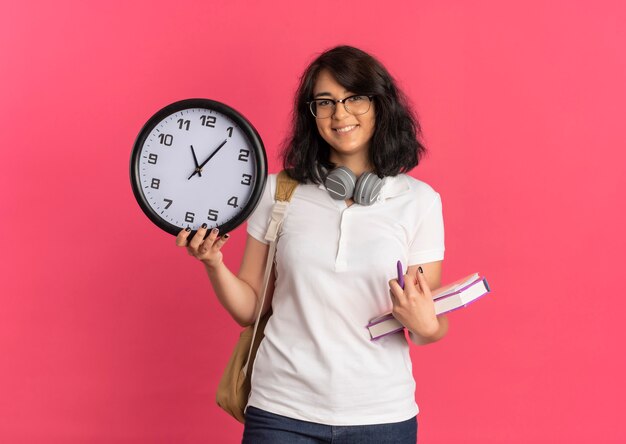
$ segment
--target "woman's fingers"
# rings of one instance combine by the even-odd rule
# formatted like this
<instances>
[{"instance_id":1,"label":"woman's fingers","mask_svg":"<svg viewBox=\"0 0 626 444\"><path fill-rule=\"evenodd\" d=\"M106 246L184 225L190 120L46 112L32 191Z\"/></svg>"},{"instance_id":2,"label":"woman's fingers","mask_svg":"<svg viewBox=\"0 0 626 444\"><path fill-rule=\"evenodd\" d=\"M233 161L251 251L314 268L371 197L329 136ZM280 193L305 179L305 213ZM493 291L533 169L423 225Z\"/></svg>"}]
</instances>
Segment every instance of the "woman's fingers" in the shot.
<instances>
[{"instance_id":1,"label":"woman's fingers","mask_svg":"<svg viewBox=\"0 0 626 444\"><path fill-rule=\"evenodd\" d=\"M415 274L409 274L405 275L405 287L404 289L408 299L414 298L423 295L427 294L428 288L424 275L417 270L415 270Z\"/></svg>"},{"instance_id":2,"label":"woman's fingers","mask_svg":"<svg viewBox=\"0 0 626 444\"><path fill-rule=\"evenodd\" d=\"M402 303L406 298L404 291L397 281L397 279L393 279L389 281L390 293L393 302Z\"/></svg>"},{"instance_id":3,"label":"woman's fingers","mask_svg":"<svg viewBox=\"0 0 626 444\"><path fill-rule=\"evenodd\" d=\"M187 240L190 233L190 228L186 228L186 229L181 230L178 234L176 238L176 245L180 247L186 247L187 245Z\"/></svg>"},{"instance_id":4,"label":"woman's fingers","mask_svg":"<svg viewBox=\"0 0 626 444\"><path fill-rule=\"evenodd\" d=\"M197 250L200 256L201 257L206 255L211 249L215 244L215 239L216 241L217 234L215 234L217 229L214 228L204 240L200 245Z\"/></svg>"},{"instance_id":5,"label":"woman's fingers","mask_svg":"<svg viewBox=\"0 0 626 444\"><path fill-rule=\"evenodd\" d=\"M212 248L217 251L219 251L229 238L229 234L225 234L217 239L213 244L213 246Z\"/></svg>"},{"instance_id":6,"label":"woman's fingers","mask_svg":"<svg viewBox=\"0 0 626 444\"><path fill-rule=\"evenodd\" d=\"M420 287L418 283L415 275L409 274L407 273L405 276L405 289L408 295L409 294L414 294L416 290L417 291L420 291Z\"/></svg>"},{"instance_id":7,"label":"woman's fingers","mask_svg":"<svg viewBox=\"0 0 626 444\"><path fill-rule=\"evenodd\" d=\"M223 255L220 250L229 238L228 233L219 238L219 230L215 227L207 234L208 228L206 224L203 224L190 240L189 237L191 233L191 229L187 228L179 232L176 238L176 245L180 247L186 247L187 253L192 256L208 265L214 266L222 261Z\"/></svg>"},{"instance_id":8,"label":"woman's fingers","mask_svg":"<svg viewBox=\"0 0 626 444\"><path fill-rule=\"evenodd\" d=\"M424 275L421 267L418 267L416 274L417 283L419 286L420 291L425 294L430 296L430 290L427 282Z\"/></svg>"},{"instance_id":9,"label":"woman's fingers","mask_svg":"<svg viewBox=\"0 0 626 444\"><path fill-rule=\"evenodd\" d=\"M219 231L217 228L213 228L210 232L208 236L204 239L204 243L202 244L201 253L205 254L211 250L211 249L215 244L218 238L218 235Z\"/></svg>"},{"instance_id":10,"label":"woman's fingers","mask_svg":"<svg viewBox=\"0 0 626 444\"><path fill-rule=\"evenodd\" d=\"M205 237L207 230L207 225L203 224L197 231L189 243L189 248L193 251L197 251L202 243L205 241Z\"/></svg>"},{"instance_id":11,"label":"woman's fingers","mask_svg":"<svg viewBox=\"0 0 626 444\"><path fill-rule=\"evenodd\" d=\"M202 259L206 259L219 250L225 241L222 241L223 238L218 238L219 231L217 228L213 228L198 249L198 258Z\"/></svg>"}]
</instances>

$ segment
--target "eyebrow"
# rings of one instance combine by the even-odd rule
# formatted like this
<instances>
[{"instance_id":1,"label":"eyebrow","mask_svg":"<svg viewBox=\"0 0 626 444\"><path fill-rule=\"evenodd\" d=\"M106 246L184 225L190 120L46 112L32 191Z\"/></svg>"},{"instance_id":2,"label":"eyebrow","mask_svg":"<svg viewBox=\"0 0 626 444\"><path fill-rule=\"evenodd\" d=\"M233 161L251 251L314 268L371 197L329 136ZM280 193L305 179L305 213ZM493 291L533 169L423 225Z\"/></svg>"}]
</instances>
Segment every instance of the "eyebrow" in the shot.
<instances>
[{"instance_id":1,"label":"eyebrow","mask_svg":"<svg viewBox=\"0 0 626 444\"><path fill-rule=\"evenodd\" d=\"M315 98L322 96L329 96L333 97L331 96L333 95L328 92L322 92L315 94L314 97Z\"/></svg>"},{"instance_id":2,"label":"eyebrow","mask_svg":"<svg viewBox=\"0 0 626 444\"><path fill-rule=\"evenodd\" d=\"M329 92L326 92L322 91L314 95L313 98L317 98L323 96L330 96L332 99L333 95ZM348 90L344 90L343 93L344 96L356 94Z\"/></svg>"}]
</instances>

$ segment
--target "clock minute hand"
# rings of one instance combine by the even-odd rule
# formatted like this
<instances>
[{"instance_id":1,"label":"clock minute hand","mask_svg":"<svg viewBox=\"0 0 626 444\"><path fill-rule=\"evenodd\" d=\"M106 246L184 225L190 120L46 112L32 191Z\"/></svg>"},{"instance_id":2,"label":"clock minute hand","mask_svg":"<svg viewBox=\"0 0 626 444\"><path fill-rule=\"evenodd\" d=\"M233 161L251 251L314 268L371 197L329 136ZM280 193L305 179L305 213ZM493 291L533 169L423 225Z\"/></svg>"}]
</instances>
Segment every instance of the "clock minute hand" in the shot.
<instances>
[{"instance_id":1,"label":"clock minute hand","mask_svg":"<svg viewBox=\"0 0 626 444\"><path fill-rule=\"evenodd\" d=\"M215 156L220 149L226 144L227 140L226 138L214 151L209 157L201 163L188 178L188 180L201 170L211 159L211 158Z\"/></svg>"}]
</instances>

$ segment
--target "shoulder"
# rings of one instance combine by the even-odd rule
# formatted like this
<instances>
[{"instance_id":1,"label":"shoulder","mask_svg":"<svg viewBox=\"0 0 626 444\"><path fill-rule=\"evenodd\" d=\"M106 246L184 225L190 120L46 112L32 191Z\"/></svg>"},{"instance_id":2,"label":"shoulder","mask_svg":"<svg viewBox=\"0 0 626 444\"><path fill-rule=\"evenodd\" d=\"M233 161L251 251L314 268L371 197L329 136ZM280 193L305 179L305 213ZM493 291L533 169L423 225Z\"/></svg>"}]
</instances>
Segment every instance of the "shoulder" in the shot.
<instances>
[{"instance_id":1,"label":"shoulder","mask_svg":"<svg viewBox=\"0 0 626 444\"><path fill-rule=\"evenodd\" d=\"M272 173L267 175L267 184L273 186L271 187L275 187L277 180L278 173Z\"/></svg>"},{"instance_id":2,"label":"shoulder","mask_svg":"<svg viewBox=\"0 0 626 444\"><path fill-rule=\"evenodd\" d=\"M422 221L425 216L439 214L442 212L442 204L440 195L432 186L425 182L405 174L400 175L395 176L397 183L401 183L404 190L398 203L402 204L412 214L417 215L416 219L418 223Z\"/></svg>"},{"instance_id":3,"label":"shoulder","mask_svg":"<svg viewBox=\"0 0 626 444\"><path fill-rule=\"evenodd\" d=\"M414 194L423 198L429 198L433 199L439 196L439 194L432 186L425 182L405 174L402 174L397 177L402 177L406 180L408 185L410 189Z\"/></svg>"},{"instance_id":4,"label":"shoulder","mask_svg":"<svg viewBox=\"0 0 626 444\"><path fill-rule=\"evenodd\" d=\"M253 220L255 215L261 215L262 220L265 215L269 216L272 207L275 203L275 199L277 182L277 174L268 174L264 186L263 191L252 216Z\"/></svg>"}]
</instances>

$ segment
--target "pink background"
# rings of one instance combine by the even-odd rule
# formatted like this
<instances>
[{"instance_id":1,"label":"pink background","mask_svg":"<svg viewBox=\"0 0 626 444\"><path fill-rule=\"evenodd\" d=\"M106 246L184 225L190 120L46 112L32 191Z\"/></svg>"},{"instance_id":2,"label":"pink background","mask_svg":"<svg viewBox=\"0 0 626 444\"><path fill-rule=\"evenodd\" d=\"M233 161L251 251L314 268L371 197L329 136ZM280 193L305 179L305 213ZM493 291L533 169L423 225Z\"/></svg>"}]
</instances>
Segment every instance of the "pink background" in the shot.
<instances>
[{"instance_id":1,"label":"pink background","mask_svg":"<svg viewBox=\"0 0 626 444\"><path fill-rule=\"evenodd\" d=\"M141 1L127 2L42 1L4 2L0 8L1 185L0 350L0 443L162 443L239 442L242 427L214 405L215 386L239 330L217 303L202 267L174 246L174 239L150 224L133 199L128 176L129 151L142 124L160 107L182 98L205 97L227 102L251 119L266 143L271 173L280 170L277 152L285 133L297 77L317 52L340 43L356 45L380 57L410 97L421 118L430 155L412 174L432 185L443 197L447 245L444 282L478 270L487 276L494 292L468 309L452 314L450 334L438 344L413 349L421 443L626 443L623 417L625 359L623 317L625 189L626 9L620 1L449 1L272 1ZM237 270L245 237L243 227L235 231L226 253L226 262Z\"/></svg>"}]
</instances>

